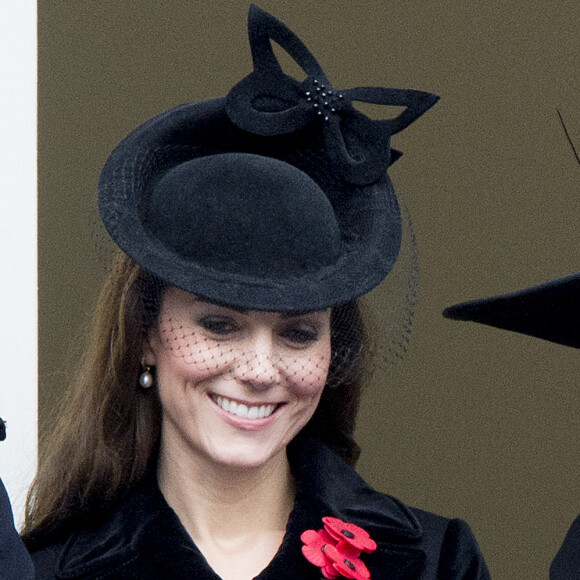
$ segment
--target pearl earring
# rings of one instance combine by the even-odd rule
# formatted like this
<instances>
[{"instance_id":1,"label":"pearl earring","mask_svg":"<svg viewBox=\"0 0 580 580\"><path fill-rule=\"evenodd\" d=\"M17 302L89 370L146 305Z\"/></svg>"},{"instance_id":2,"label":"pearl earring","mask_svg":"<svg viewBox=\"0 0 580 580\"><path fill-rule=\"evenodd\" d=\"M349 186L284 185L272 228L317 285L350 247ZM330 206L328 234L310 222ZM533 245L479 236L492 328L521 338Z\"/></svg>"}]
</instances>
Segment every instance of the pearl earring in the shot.
<instances>
[{"instance_id":1,"label":"pearl earring","mask_svg":"<svg viewBox=\"0 0 580 580\"><path fill-rule=\"evenodd\" d=\"M145 364L142 358L141 364L143 368L143 372L141 374L139 378L139 383L141 387L147 389L153 386L154 380L152 373L150 372L151 368L150 366Z\"/></svg>"}]
</instances>

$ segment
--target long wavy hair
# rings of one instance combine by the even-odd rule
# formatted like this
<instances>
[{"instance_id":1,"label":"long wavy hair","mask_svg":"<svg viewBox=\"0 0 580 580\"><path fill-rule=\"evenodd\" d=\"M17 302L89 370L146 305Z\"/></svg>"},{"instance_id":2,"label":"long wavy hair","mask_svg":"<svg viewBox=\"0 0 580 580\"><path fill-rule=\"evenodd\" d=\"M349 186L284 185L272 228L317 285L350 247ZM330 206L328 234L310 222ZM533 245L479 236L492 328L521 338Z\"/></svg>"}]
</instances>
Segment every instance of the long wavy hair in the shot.
<instances>
[{"instance_id":1,"label":"long wavy hair","mask_svg":"<svg viewBox=\"0 0 580 580\"><path fill-rule=\"evenodd\" d=\"M120 252L100 294L89 339L77 375L53 430L41 440L38 471L28 496L23 538L30 550L63 538L76 528L101 518L156 464L161 424L161 408L155 389L139 389L138 380L144 341L148 330L155 322L162 300L165 285L124 254ZM318 437L350 464L355 464L360 450L353 437L364 373L365 331L357 300L333 308L331 322L333 341L341 345L341 356L334 356L330 363L328 386L324 389L319 406L302 434Z\"/></svg>"}]
</instances>

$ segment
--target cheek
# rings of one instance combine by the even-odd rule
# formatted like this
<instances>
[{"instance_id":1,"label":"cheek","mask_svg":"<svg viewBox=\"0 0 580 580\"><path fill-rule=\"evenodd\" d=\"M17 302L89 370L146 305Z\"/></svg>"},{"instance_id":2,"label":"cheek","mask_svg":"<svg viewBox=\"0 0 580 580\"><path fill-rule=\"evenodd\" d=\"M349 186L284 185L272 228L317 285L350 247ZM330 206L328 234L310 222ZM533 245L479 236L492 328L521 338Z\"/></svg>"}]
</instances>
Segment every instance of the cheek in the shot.
<instances>
[{"instance_id":1,"label":"cheek","mask_svg":"<svg viewBox=\"0 0 580 580\"><path fill-rule=\"evenodd\" d=\"M285 373L290 381L304 396L319 397L326 383L329 367L331 354L330 343L325 342L305 355L285 358Z\"/></svg>"}]
</instances>

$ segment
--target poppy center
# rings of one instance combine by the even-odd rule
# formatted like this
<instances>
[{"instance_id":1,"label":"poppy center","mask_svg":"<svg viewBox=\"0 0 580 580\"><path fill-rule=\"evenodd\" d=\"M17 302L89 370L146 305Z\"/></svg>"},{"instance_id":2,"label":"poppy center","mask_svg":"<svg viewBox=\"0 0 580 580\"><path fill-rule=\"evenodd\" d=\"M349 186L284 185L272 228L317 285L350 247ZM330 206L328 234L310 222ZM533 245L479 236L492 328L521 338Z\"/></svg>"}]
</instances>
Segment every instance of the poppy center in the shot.
<instances>
[{"instance_id":1,"label":"poppy center","mask_svg":"<svg viewBox=\"0 0 580 580\"><path fill-rule=\"evenodd\" d=\"M355 570L356 568L355 566L350 560L346 559L345 558L344 563L345 565L352 570Z\"/></svg>"}]
</instances>

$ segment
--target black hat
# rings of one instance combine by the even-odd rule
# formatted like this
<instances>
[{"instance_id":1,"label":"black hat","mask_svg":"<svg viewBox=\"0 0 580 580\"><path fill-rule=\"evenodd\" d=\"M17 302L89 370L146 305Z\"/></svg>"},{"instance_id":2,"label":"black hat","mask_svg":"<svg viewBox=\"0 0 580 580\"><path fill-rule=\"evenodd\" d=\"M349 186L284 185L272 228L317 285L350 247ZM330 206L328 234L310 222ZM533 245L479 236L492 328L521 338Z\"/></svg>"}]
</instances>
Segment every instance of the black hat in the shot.
<instances>
[{"instance_id":1,"label":"black hat","mask_svg":"<svg viewBox=\"0 0 580 580\"><path fill-rule=\"evenodd\" d=\"M390 136L406 127L435 103L438 97L421 91L378 88L334 89L310 52L292 31L275 18L252 4L249 14L249 35L255 71L235 86L225 98L182 104L142 124L119 144L106 163L99 182L99 210L106 228L119 247L144 268L171 285L226 304L261 310L306 310L326 308L364 294L381 282L395 264L401 241L401 220L398 202L385 170L400 154L390 148ZM407 107L397 118L374 122L353 108L353 100ZM272 51L272 39L282 46L308 74L301 83L283 72Z\"/></svg>"},{"instance_id":2,"label":"black hat","mask_svg":"<svg viewBox=\"0 0 580 580\"><path fill-rule=\"evenodd\" d=\"M461 303L447 308L442 312L445 317L457 320L473 321L533 336L572 347L580 348L580 271L567 276L507 294Z\"/></svg>"}]
</instances>

